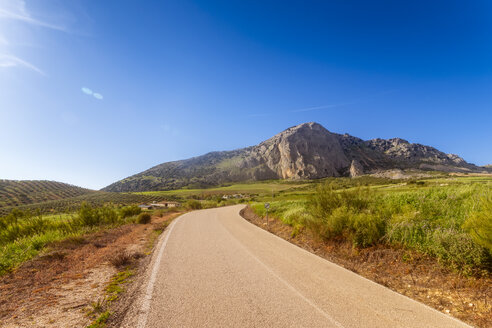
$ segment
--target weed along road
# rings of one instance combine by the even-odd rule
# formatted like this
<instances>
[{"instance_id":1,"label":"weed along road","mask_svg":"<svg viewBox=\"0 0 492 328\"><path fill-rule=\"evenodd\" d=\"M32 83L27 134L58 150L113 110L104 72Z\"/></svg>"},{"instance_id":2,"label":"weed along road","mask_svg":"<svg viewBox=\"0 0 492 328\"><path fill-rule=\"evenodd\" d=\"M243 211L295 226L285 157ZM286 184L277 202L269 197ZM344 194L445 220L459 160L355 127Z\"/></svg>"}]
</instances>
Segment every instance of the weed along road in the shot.
<instances>
[{"instance_id":1,"label":"weed along road","mask_svg":"<svg viewBox=\"0 0 492 328\"><path fill-rule=\"evenodd\" d=\"M242 205L196 211L183 215L172 223L161 237L154 254L139 296L124 320L124 326L144 328L173 327L387 327L470 327L463 323L381 286L310 253L259 228L248 222L239 215Z\"/></svg>"}]
</instances>

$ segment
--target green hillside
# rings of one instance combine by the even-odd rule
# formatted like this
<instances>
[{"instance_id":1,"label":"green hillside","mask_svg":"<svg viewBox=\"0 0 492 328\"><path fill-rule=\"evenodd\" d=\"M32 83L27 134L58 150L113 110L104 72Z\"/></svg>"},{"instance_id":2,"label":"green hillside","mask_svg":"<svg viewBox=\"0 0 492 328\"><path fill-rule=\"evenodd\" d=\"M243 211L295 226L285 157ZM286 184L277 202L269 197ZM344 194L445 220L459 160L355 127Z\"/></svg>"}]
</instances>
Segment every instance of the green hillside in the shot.
<instances>
[{"instance_id":1,"label":"green hillside","mask_svg":"<svg viewBox=\"0 0 492 328\"><path fill-rule=\"evenodd\" d=\"M44 214L51 213L71 212L77 210L83 202L85 202L96 207L102 206L106 204L123 205L127 205L154 202L162 201L163 199L170 200L174 199L172 195L165 197L158 195L146 195L126 193L119 193L96 191L92 191L82 195L60 199L41 202L23 205L0 207L0 217L6 215L11 212L14 208L24 212L39 212Z\"/></svg>"},{"instance_id":2,"label":"green hillside","mask_svg":"<svg viewBox=\"0 0 492 328\"><path fill-rule=\"evenodd\" d=\"M68 184L54 181L36 180L0 180L0 210L6 207L13 207L43 202L59 200L94 193L94 191Z\"/></svg>"}]
</instances>

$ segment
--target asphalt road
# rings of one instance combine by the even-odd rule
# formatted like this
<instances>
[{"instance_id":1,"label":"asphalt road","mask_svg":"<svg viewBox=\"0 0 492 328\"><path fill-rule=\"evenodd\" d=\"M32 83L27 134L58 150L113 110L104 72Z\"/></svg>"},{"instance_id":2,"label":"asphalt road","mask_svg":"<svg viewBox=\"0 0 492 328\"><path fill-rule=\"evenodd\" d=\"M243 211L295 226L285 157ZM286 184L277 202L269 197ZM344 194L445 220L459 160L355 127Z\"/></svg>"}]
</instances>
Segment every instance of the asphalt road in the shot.
<instances>
[{"instance_id":1,"label":"asphalt road","mask_svg":"<svg viewBox=\"0 0 492 328\"><path fill-rule=\"evenodd\" d=\"M251 224L239 216L241 205L222 208L196 211L186 214L175 220L162 236L153 257L141 295L135 303L137 308L126 320L126 326L141 328L174 327L383 327L470 327L461 322L381 286L287 242Z\"/></svg>"}]
</instances>

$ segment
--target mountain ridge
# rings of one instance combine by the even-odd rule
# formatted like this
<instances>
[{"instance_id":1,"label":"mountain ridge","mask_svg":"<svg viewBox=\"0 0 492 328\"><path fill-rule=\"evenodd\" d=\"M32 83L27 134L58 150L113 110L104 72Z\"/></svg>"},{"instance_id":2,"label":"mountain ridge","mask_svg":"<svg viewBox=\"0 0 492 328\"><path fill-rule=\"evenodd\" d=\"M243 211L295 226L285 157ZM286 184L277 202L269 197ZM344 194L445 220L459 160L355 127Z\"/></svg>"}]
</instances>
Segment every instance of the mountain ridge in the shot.
<instances>
[{"instance_id":1,"label":"mountain ridge","mask_svg":"<svg viewBox=\"0 0 492 328\"><path fill-rule=\"evenodd\" d=\"M168 190L190 187L206 187L230 182L253 181L272 179L314 179L328 177L353 176L391 169L409 169L432 170L455 172L479 172L487 169L467 162L457 155L444 153L433 147L412 143L400 138L364 140L347 134L332 133L319 124L314 122L300 124L289 128L262 142L257 145L229 151L217 151L183 160L163 163L112 184L101 190L108 191L135 191Z\"/></svg>"}]
</instances>

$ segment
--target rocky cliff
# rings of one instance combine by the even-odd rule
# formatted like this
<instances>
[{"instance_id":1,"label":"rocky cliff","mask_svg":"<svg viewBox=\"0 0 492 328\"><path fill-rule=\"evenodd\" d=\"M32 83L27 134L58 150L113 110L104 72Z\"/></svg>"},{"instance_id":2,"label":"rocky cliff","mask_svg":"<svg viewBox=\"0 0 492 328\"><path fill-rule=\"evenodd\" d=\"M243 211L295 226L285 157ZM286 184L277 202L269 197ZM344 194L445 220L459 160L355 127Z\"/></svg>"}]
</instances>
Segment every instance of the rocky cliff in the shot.
<instances>
[{"instance_id":1,"label":"rocky cliff","mask_svg":"<svg viewBox=\"0 0 492 328\"><path fill-rule=\"evenodd\" d=\"M294 126L255 146L231 151L213 152L186 160L164 163L113 184L103 189L107 191L134 191L175 189L187 186L204 187L229 182L274 179L313 179L326 177L353 176L389 169L409 169L471 172L480 171L484 169L468 163L456 155L443 153L432 147L411 143L401 138L364 140L346 134L342 135L330 132L319 124L311 122Z\"/></svg>"}]
</instances>

